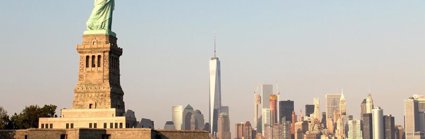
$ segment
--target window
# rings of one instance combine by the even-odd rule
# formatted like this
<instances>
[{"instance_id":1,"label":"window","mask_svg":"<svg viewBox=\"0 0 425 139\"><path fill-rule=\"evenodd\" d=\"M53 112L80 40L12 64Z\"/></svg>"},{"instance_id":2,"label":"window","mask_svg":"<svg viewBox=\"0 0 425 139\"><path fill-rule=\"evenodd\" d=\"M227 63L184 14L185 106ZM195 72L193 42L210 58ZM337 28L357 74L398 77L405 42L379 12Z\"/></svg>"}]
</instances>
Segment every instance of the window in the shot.
<instances>
[{"instance_id":1,"label":"window","mask_svg":"<svg viewBox=\"0 0 425 139\"><path fill-rule=\"evenodd\" d=\"M107 127L107 123L104 123L104 127L102 127L106 129Z\"/></svg>"},{"instance_id":2,"label":"window","mask_svg":"<svg viewBox=\"0 0 425 139\"><path fill-rule=\"evenodd\" d=\"M114 57L111 56L110 61L111 68L114 68L115 66L114 61Z\"/></svg>"},{"instance_id":3,"label":"window","mask_svg":"<svg viewBox=\"0 0 425 139\"><path fill-rule=\"evenodd\" d=\"M50 124L50 128L53 128L53 124Z\"/></svg>"},{"instance_id":4,"label":"window","mask_svg":"<svg viewBox=\"0 0 425 139\"><path fill-rule=\"evenodd\" d=\"M102 59L101 61L101 55L98 55L97 66L100 67L101 67L101 63Z\"/></svg>"},{"instance_id":5,"label":"window","mask_svg":"<svg viewBox=\"0 0 425 139\"><path fill-rule=\"evenodd\" d=\"M92 109L93 108L93 104L89 104L89 109Z\"/></svg>"},{"instance_id":6,"label":"window","mask_svg":"<svg viewBox=\"0 0 425 139\"><path fill-rule=\"evenodd\" d=\"M41 124L41 128L44 128L44 124Z\"/></svg>"},{"instance_id":7,"label":"window","mask_svg":"<svg viewBox=\"0 0 425 139\"><path fill-rule=\"evenodd\" d=\"M115 128L118 128L118 123L115 123Z\"/></svg>"},{"instance_id":8,"label":"window","mask_svg":"<svg viewBox=\"0 0 425 139\"><path fill-rule=\"evenodd\" d=\"M89 128L92 128L92 123L89 123Z\"/></svg>"},{"instance_id":9,"label":"window","mask_svg":"<svg viewBox=\"0 0 425 139\"><path fill-rule=\"evenodd\" d=\"M86 56L86 68L88 68L90 64L89 65L90 57L91 56Z\"/></svg>"},{"instance_id":10,"label":"window","mask_svg":"<svg viewBox=\"0 0 425 139\"><path fill-rule=\"evenodd\" d=\"M113 123L110 123L110 128L113 128Z\"/></svg>"},{"instance_id":11,"label":"window","mask_svg":"<svg viewBox=\"0 0 425 139\"><path fill-rule=\"evenodd\" d=\"M110 134L103 134L102 137L102 139L110 139Z\"/></svg>"},{"instance_id":12,"label":"window","mask_svg":"<svg viewBox=\"0 0 425 139\"><path fill-rule=\"evenodd\" d=\"M70 128L74 128L74 124L72 122Z\"/></svg>"},{"instance_id":13,"label":"window","mask_svg":"<svg viewBox=\"0 0 425 139\"><path fill-rule=\"evenodd\" d=\"M60 139L67 139L67 135L65 134L61 134L60 137Z\"/></svg>"},{"instance_id":14,"label":"window","mask_svg":"<svg viewBox=\"0 0 425 139\"><path fill-rule=\"evenodd\" d=\"M118 128L123 128L123 123L118 124L121 126Z\"/></svg>"},{"instance_id":15,"label":"window","mask_svg":"<svg viewBox=\"0 0 425 139\"><path fill-rule=\"evenodd\" d=\"M94 128L97 128L97 123L92 124L94 125Z\"/></svg>"},{"instance_id":16,"label":"window","mask_svg":"<svg viewBox=\"0 0 425 139\"><path fill-rule=\"evenodd\" d=\"M118 60L114 58L115 69L117 69L119 67L118 62Z\"/></svg>"},{"instance_id":17,"label":"window","mask_svg":"<svg viewBox=\"0 0 425 139\"><path fill-rule=\"evenodd\" d=\"M69 123L66 123L66 129L69 129Z\"/></svg>"},{"instance_id":18,"label":"window","mask_svg":"<svg viewBox=\"0 0 425 139\"><path fill-rule=\"evenodd\" d=\"M97 66L95 64L95 60L96 58L93 54L92 59L92 67L93 67Z\"/></svg>"}]
</instances>

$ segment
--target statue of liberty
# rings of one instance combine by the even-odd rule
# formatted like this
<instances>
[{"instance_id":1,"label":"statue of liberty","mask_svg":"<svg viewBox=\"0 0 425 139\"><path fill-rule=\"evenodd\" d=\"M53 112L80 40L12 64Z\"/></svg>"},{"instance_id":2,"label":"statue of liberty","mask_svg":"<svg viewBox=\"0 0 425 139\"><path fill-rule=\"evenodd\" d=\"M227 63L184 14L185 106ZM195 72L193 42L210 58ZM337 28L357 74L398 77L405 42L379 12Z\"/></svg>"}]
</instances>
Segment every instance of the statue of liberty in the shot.
<instances>
[{"instance_id":1,"label":"statue of liberty","mask_svg":"<svg viewBox=\"0 0 425 139\"><path fill-rule=\"evenodd\" d=\"M84 34L104 34L111 35L116 36L114 35L116 34L111 31L112 23L112 18L114 7L115 5L114 0L94 0L94 7L90 16L87 22L87 28Z\"/></svg>"}]
</instances>

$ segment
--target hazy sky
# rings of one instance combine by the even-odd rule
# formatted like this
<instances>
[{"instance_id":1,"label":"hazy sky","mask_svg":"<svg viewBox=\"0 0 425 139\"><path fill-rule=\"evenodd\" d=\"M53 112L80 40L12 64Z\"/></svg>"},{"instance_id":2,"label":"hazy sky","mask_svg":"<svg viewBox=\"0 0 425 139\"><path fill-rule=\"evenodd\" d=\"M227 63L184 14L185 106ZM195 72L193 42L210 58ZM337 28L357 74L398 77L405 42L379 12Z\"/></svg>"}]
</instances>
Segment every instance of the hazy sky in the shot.
<instances>
[{"instance_id":1,"label":"hazy sky","mask_svg":"<svg viewBox=\"0 0 425 139\"><path fill-rule=\"evenodd\" d=\"M282 99L295 100L297 113L308 103L313 103L313 97L319 97L324 111L324 94L332 92L338 92L343 88L348 104L348 113L358 118L361 100L366 97L370 89L376 105L384 108L384 114L392 114L396 116L397 124L402 124L403 108L403 100L414 94L425 94L425 0L419 0L364 0L340 1L322 0L318 1L298 0L294 1L276 0L259 1L255 0L217 0L211 1L189 0L117 0L114 16L113 29L117 34L119 46L123 48L124 52L121 58L121 81L125 94L126 108L136 111L137 119L146 118L154 119L156 128L162 128L166 120L171 120L171 106L191 104L194 108L202 111L207 122L208 118L208 61L212 55L214 32L217 36L218 55L222 61L222 104L230 106L231 129L234 133L234 123L253 119L253 90L261 83L278 84ZM43 0L7 0L0 4L0 48L0 73L0 105L12 113L21 111L26 105L37 104L54 104L62 108L71 108L73 93L77 80L79 58L75 46L80 43L86 22L93 6L93 0Z\"/></svg>"}]
</instances>

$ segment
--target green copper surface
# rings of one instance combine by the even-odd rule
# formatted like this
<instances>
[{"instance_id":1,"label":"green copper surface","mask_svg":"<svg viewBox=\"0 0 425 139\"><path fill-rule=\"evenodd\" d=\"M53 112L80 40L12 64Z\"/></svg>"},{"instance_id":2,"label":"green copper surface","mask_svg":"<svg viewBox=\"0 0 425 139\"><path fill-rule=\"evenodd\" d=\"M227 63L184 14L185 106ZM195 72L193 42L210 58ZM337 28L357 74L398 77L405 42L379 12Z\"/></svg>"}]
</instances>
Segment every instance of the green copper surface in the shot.
<instances>
[{"instance_id":1,"label":"green copper surface","mask_svg":"<svg viewBox=\"0 0 425 139\"><path fill-rule=\"evenodd\" d=\"M115 5L114 0L94 0L94 7L90 16L87 22L87 28L85 32L84 33L85 35L100 34L112 35L115 36L115 35L116 34L111 31L112 23L112 18L114 7Z\"/></svg>"}]
</instances>

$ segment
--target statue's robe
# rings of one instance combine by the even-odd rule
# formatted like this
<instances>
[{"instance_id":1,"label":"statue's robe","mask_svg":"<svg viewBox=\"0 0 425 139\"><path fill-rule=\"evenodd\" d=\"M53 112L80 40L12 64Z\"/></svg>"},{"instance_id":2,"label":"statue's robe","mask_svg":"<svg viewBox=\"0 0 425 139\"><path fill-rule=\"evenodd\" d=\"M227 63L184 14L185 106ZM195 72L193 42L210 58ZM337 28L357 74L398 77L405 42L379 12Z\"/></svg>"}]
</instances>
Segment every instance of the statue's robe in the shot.
<instances>
[{"instance_id":1,"label":"statue's robe","mask_svg":"<svg viewBox=\"0 0 425 139\"><path fill-rule=\"evenodd\" d=\"M88 31L95 30L93 31L100 30L105 30L109 31L111 30L112 22L112 15L114 8L114 0L95 0L94 4L95 2L94 8L88 20L87 25L87 29Z\"/></svg>"}]
</instances>

